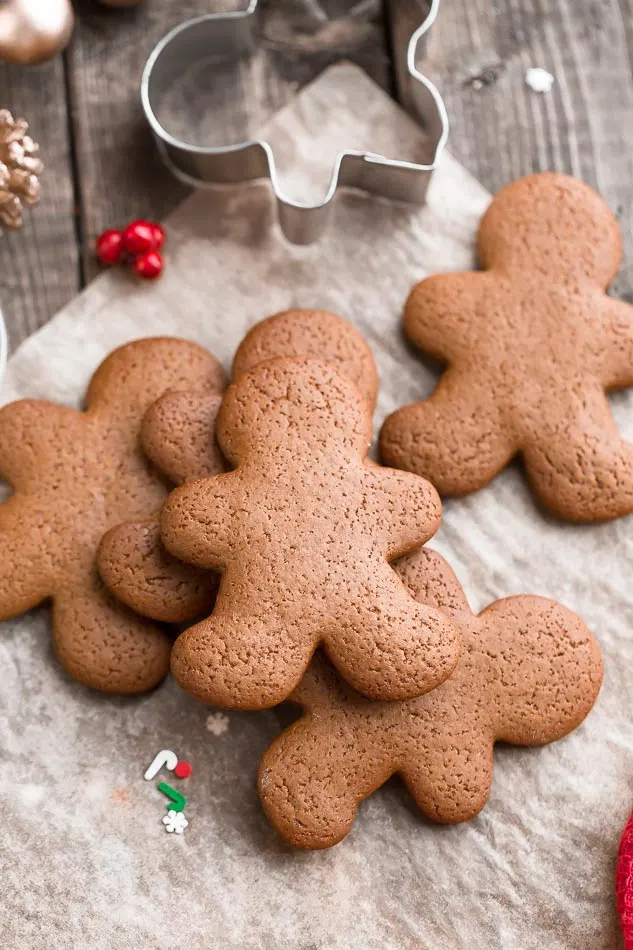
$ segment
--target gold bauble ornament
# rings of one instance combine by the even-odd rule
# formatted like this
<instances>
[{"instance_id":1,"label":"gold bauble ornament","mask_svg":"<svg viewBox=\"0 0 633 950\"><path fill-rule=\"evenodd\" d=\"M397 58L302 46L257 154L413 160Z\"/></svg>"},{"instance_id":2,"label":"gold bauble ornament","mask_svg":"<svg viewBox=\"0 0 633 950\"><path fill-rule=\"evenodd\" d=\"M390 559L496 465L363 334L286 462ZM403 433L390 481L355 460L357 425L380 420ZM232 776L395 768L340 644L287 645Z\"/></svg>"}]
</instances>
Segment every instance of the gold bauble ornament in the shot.
<instances>
[{"instance_id":1,"label":"gold bauble ornament","mask_svg":"<svg viewBox=\"0 0 633 950\"><path fill-rule=\"evenodd\" d=\"M70 0L0 0L0 59L20 65L30 65L40 63L51 58L64 48L72 32L74 17Z\"/></svg>"}]
</instances>

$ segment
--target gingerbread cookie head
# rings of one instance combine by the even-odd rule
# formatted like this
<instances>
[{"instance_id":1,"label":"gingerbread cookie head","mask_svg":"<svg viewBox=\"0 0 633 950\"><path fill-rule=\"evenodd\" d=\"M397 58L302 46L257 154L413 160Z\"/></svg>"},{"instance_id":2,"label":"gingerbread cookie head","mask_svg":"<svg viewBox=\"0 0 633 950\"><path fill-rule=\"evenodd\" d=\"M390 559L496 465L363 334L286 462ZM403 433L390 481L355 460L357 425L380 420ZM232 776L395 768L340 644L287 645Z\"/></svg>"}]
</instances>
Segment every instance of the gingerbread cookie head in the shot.
<instances>
[{"instance_id":1,"label":"gingerbread cookie head","mask_svg":"<svg viewBox=\"0 0 633 950\"><path fill-rule=\"evenodd\" d=\"M447 823L463 822L479 813L488 798L492 778L494 742L500 740L519 745L539 745L561 738L580 724L596 700L602 677L602 662L596 641L578 617L556 603L539 597L521 596L495 602L477 617L470 612L459 584L445 561L433 552L422 550L400 561L396 569L412 594L424 604L445 611L460 628L463 646L459 664L450 679L426 695L401 703L369 702L342 682L322 656L317 656L292 699L305 711L266 751L259 770L259 791L266 812L276 830L291 844L305 848L324 848L336 844L350 831L358 804L396 773L400 774L419 808L432 820Z\"/></svg>"},{"instance_id":2,"label":"gingerbread cookie head","mask_svg":"<svg viewBox=\"0 0 633 950\"><path fill-rule=\"evenodd\" d=\"M350 455L363 457L367 454L372 438L371 418L356 386L331 363L296 358L285 360L283 366L275 360L261 364L242 381L243 375L227 390L218 415L218 435L224 456L234 467L247 457L250 465L260 465L276 448L288 455L295 454L312 459L322 451L326 441L328 454Z\"/></svg>"},{"instance_id":3,"label":"gingerbread cookie head","mask_svg":"<svg viewBox=\"0 0 633 950\"><path fill-rule=\"evenodd\" d=\"M106 593L94 567L97 548L103 533L120 522L155 517L168 491L162 479L144 458L139 443L140 424L148 407L165 391L191 385L193 379L202 388L216 389L225 382L220 364L209 353L194 344L175 339L159 338L136 341L115 351L100 367L90 384L85 413L43 401L25 400L10 404L0 411L0 475L12 486L14 493L0 508L0 618L7 619L50 599L53 603L53 638L56 652L69 673L84 684L109 691L134 692L151 688L167 673L170 643L160 629L136 616Z\"/></svg>"},{"instance_id":4,"label":"gingerbread cookie head","mask_svg":"<svg viewBox=\"0 0 633 950\"><path fill-rule=\"evenodd\" d=\"M368 696L391 699L420 694L447 678L456 663L458 646L455 630L445 615L414 602L387 562L424 542L437 529L441 512L436 493L423 479L379 467L365 459L371 431L367 399L330 364L306 358L271 360L238 377L227 393L218 419L217 437L224 454L238 467L225 474L188 483L172 493L161 512L162 540L172 556L202 569L220 570L223 578L213 616L180 635L172 654L172 671L181 685L195 697L219 706L256 709L274 705L286 698L301 678L317 645L322 644L341 674Z\"/></svg>"},{"instance_id":5,"label":"gingerbread cookie head","mask_svg":"<svg viewBox=\"0 0 633 950\"><path fill-rule=\"evenodd\" d=\"M583 280L605 289L616 274L622 255L622 243L617 220L599 195L583 182L572 177L556 173L544 173L526 177L510 184L498 193L481 221L477 243L482 268L522 273L532 271L537 282L546 274L555 282L565 273L568 279Z\"/></svg>"},{"instance_id":6,"label":"gingerbread cookie head","mask_svg":"<svg viewBox=\"0 0 633 950\"><path fill-rule=\"evenodd\" d=\"M267 318L254 326L241 343L234 358L232 371L234 379L263 361L273 358L300 356L325 360L337 366L339 370L352 380L374 408L378 389L378 378L376 366L370 349L363 337L352 325L339 316L324 310L296 309L280 313Z\"/></svg>"},{"instance_id":7,"label":"gingerbread cookie head","mask_svg":"<svg viewBox=\"0 0 633 950\"><path fill-rule=\"evenodd\" d=\"M484 271L431 276L414 288L405 307L404 330L418 348L449 365L432 394L427 400L402 408L387 418L380 435L381 453L385 462L425 476L445 495L463 495L486 486L515 455L520 455L532 487L543 504L560 517L581 521L607 520L633 511L633 449L619 437L604 392L633 384L633 308L603 293L619 264L621 251L616 221L598 195L581 182L563 175L544 173L511 184L494 199L481 224L478 241Z\"/></svg>"}]
</instances>

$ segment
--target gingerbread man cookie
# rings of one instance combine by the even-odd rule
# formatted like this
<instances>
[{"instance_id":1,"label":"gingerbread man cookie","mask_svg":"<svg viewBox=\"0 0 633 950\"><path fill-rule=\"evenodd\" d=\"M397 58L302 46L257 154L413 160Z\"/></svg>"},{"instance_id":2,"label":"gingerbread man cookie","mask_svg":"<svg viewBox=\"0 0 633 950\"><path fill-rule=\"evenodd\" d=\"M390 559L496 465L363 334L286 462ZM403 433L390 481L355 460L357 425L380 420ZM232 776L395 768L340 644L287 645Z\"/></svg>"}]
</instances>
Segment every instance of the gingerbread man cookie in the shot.
<instances>
[{"instance_id":1,"label":"gingerbread man cookie","mask_svg":"<svg viewBox=\"0 0 633 950\"><path fill-rule=\"evenodd\" d=\"M254 709L275 705L285 699L299 682L317 645L321 643L340 673L368 697L390 699L409 697L434 688L449 675L457 660L458 642L452 622L438 611L414 602L387 562L423 544L438 528L441 510L435 490L421 478L379 467L365 458L372 434L369 402L331 363L301 358L271 360L242 375L228 388L218 417L217 438L225 456L235 469L225 474L188 483L173 492L161 511L162 540L171 555L198 567L224 574L213 616L180 635L172 654L172 672L183 687L195 697L219 706Z\"/></svg>"},{"instance_id":2,"label":"gingerbread man cookie","mask_svg":"<svg viewBox=\"0 0 633 950\"><path fill-rule=\"evenodd\" d=\"M460 585L446 562L436 552L421 550L397 563L397 572L416 599L445 612L460 628L463 646L458 666L448 681L426 695L401 703L369 702L338 678L323 656L317 656L292 698L305 712L265 752L259 771L259 792L266 812L275 829L291 844L305 848L326 848L339 842L351 829L358 804L398 772L422 812L435 821L452 824L475 817L487 802L492 779L494 742L500 741L527 746L544 744L563 737L581 723L595 702L602 680L602 661L596 641L579 618L561 605L541 597L517 596L494 602L477 617L471 613Z\"/></svg>"},{"instance_id":3,"label":"gingerbread man cookie","mask_svg":"<svg viewBox=\"0 0 633 950\"><path fill-rule=\"evenodd\" d=\"M380 443L385 462L425 476L445 495L462 495L484 487L518 453L537 496L555 515L577 521L600 521L633 512L633 447L622 440L612 419L605 392L633 385L633 308L604 294L622 259L618 224L601 198L584 183L565 175L549 173L523 178L499 192L482 220L477 240L482 272L436 275L420 282L410 295L404 314L404 330L417 347L449 365L429 399L397 410L384 423Z\"/></svg>"},{"instance_id":4,"label":"gingerbread man cookie","mask_svg":"<svg viewBox=\"0 0 633 950\"><path fill-rule=\"evenodd\" d=\"M158 338L136 341L118 349L105 360L94 375L89 388L85 412L38 400L17 401L0 410L0 474L15 492L0 508L0 619L7 619L50 599L53 605L53 640L56 653L69 674L86 685L104 690L128 693L149 689L162 679L169 668L170 642L160 629L138 617L105 592L94 565L97 548L104 531L122 521L155 518L167 493L166 485L145 459L139 447L139 429L146 410L164 391L197 384L202 388L222 389L225 375L216 358L195 344L176 339Z\"/></svg>"},{"instance_id":5,"label":"gingerbread man cookie","mask_svg":"<svg viewBox=\"0 0 633 950\"><path fill-rule=\"evenodd\" d=\"M122 601L144 616L163 622L189 623L211 612L217 590L217 575L185 564L169 554L161 543L158 522L125 523L112 529L102 538L98 558L100 573L107 587ZM321 310L291 310L266 318L252 328L238 349L233 364L233 373L236 378L263 360L283 356L325 356L353 381L374 406L377 387L377 370L371 353L361 334L343 318ZM222 398L217 393L200 391L166 393L146 413L141 430L141 442L146 455L174 485L221 473L226 466L215 437L216 420Z\"/></svg>"}]
</instances>

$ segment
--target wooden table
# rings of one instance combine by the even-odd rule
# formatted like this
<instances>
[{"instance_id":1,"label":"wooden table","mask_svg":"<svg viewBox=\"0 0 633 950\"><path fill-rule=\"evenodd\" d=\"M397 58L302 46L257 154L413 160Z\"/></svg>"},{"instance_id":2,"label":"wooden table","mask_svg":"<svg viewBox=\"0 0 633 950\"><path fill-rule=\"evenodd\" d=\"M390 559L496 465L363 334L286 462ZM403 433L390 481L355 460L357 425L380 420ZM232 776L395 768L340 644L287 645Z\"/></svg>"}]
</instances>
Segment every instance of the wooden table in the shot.
<instances>
[{"instance_id":1,"label":"wooden table","mask_svg":"<svg viewBox=\"0 0 633 950\"><path fill-rule=\"evenodd\" d=\"M554 168L578 175L598 187L622 221L626 259L613 291L633 301L633 0L444 0L423 67L441 88L452 122L450 149L491 191L525 173ZM152 46L170 27L192 16L220 8L218 0L148 0L135 10L107 9L94 0L77 0L77 26L69 49L54 61L35 68L0 66L0 104L29 119L47 165L41 205L28 216L23 230L0 239L0 297L13 347L43 324L95 275L94 238L104 229L137 217L164 217L186 192L161 166L140 112L138 90L141 68ZM244 107L254 128L329 64L343 57L355 61L392 94L397 94L397 75L407 36L420 19L413 0L410 19L377 0L267 0L263 44L253 75L257 81ZM541 96L525 87L525 72L529 66L543 66L557 77L552 92Z\"/></svg>"}]
</instances>

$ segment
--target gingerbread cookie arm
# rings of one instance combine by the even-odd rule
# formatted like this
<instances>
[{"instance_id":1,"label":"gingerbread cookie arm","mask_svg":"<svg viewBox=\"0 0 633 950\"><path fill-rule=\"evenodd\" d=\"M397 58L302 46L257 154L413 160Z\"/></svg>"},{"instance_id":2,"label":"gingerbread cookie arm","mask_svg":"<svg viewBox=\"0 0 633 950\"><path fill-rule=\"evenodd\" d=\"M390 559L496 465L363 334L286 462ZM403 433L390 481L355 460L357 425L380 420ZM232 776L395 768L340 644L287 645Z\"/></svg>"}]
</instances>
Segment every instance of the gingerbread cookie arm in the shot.
<instances>
[{"instance_id":1,"label":"gingerbread cookie arm","mask_svg":"<svg viewBox=\"0 0 633 950\"><path fill-rule=\"evenodd\" d=\"M627 387L633 386L633 307L623 301L608 297L602 297L602 311L605 330L605 356L602 379L602 384L609 390L615 390Z\"/></svg>"},{"instance_id":2,"label":"gingerbread cookie arm","mask_svg":"<svg viewBox=\"0 0 633 950\"><path fill-rule=\"evenodd\" d=\"M573 521L588 522L609 520L633 512L633 446L622 439L614 423L605 394L597 380L586 379L551 394L537 428L525 434L522 455L529 480L542 503L558 516Z\"/></svg>"},{"instance_id":3,"label":"gingerbread cookie arm","mask_svg":"<svg viewBox=\"0 0 633 950\"><path fill-rule=\"evenodd\" d=\"M405 306L403 320L404 332L414 345L428 355L444 363L450 363L462 357L471 348L471 337L476 327L476 315L479 304L490 283L490 276L483 272L437 274L427 278L417 284L411 292Z\"/></svg>"},{"instance_id":4,"label":"gingerbread cookie arm","mask_svg":"<svg viewBox=\"0 0 633 950\"><path fill-rule=\"evenodd\" d=\"M380 432L380 448L382 459L386 464L427 477L442 495L463 495L485 487L516 453L519 445L506 426L502 414L491 393L484 374L471 367L467 372L453 367L444 373L433 393L427 400L404 407L387 417Z\"/></svg>"},{"instance_id":5,"label":"gingerbread cookie arm","mask_svg":"<svg viewBox=\"0 0 633 950\"><path fill-rule=\"evenodd\" d=\"M492 737L473 730L465 723L462 733L457 736L446 735L441 742L441 748L434 747L431 741L410 750L407 765L399 771L408 790L422 812L436 822L451 824L466 821L476 816L484 807L489 797L493 774L494 743Z\"/></svg>"},{"instance_id":6,"label":"gingerbread cookie arm","mask_svg":"<svg viewBox=\"0 0 633 950\"><path fill-rule=\"evenodd\" d=\"M168 672L171 644L169 638L158 627L135 614L109 594L95 577L91 588L87 585L55 594L53 605L53 646L60 661L68 673L84 685L103 691L130 694L152 689L162 681Z\"/></svg>"},{"instance_id":7,"label":"gingerbread cookie arm","mask_svg":"<svg viewBox=\"0 0 633 950\"><path fill-rule=\"evenodd\" d=\"M236 582L236 593L231 592L232 579L229 571L222 580L222 598L211 617L185 631L177 640L172 651L171 670L182 688L201 701L224 708L251 710L273 707L284 701L297 686L310 661L313 649L309 639L297 634L296 628L288 626L284 617L276 614L273 604L265 604L247 613L238 599L245 585ZM237 598L235 611L230 605L231 596Z\"/></svg>"},{"instance_id":8,"label":"gingerbread cookie arm","mask_svg":"<svg viewBox=\"0 0 633 950\"><path fill-rule=\"evenodd\" d=\"M296 847L311 849L321 849L333 846L345 837L353 824L358 804L384 783L394 771L388 753L382 751L380 743L360 743L353 727L341 716L331 719L326 715L318 719L307 716L291 726L268 748L261 761L258 776L258 789L264 809L273 827L290 843Z\"/></svg>"},{"instance_id":9,"label":"gingerbread cookie arm","mask_svg":"<svg viewBox=\"0 0 633 950\"><path fill-rule=\"evenodd\" d=\"M441 502L435 489L428 481L411 473L382 467L367 461L366 468L368 473L367 502L368 531L375 540L380 542L380 549L387 552L387 560L394 560L428 541L439 529L441 521Z\"/></svg>"},{"instance_id":10,"label":"gingerbread cookie arm","mask_svg":"<svg viewBox=\"0 0 633 950\"><path fill-rule=\"evenodd\" d=\"M241 476L235 471L187 483L172 492L163 506L161 514L161 534L164 545L174 556L187 563L209 570L225 570L235 542L233 534L234 526L232 499L240 492Z\"/></svg>"},{"instance_id":11,"label":"gingerbread cookie arm","mask_svg":"<svg viewBox=\"0 0 633 950\"><path fill-rule=\"evenodd\" d=\"M67 439L73 430L83 425L82 414L73 409L52 403L38 400L24 399L6 405L0 411L0 479L4 479L13 487L22 491L36 493L41 477L41 457L55 458L57 440ZM34 434L43 428L49 433L46 442L34 438Z\"/></svg>"},{"instance_id":12,"label":"gingerbread cookie arm","mask_svg":"<svg viewBox=\"0 0 633 950\"><path fill-rule=\"evenodd\" d=\"M55 570L50 558L42 551L41 522L43 515L28 499L15 495L0 506L0 620L5 620L31 609L52 596L55 586Z\"/></svg>"},{"instance_id":13,"label":"gingerbread cookie arm","mask_svg":"<svg viewBox=\"0 0 633 950\"><path fill-rule=\"evenodd\" d=\"M149 521L141 523L126 523L112 529L103 537L98 550L97 561L100 574L107 587L120 600L143 616L162 622L173 623L191 622L212 611L219 580L215 574L184 564L172 556L163 546L160 537L160 525L156 522Z\"/></svg>"},{"instance_id":14,"label":"gingerbread cookie arm","mask_svg":"<svg viewBox=\"0 0 633 950\"><path fill-rule=\"evenodd\" d=\"M486 608L478 618L482 650L489 668L488 703L495 739L524 746L539 745L559 739L577 727L585 718L594 704L602 684L603 668L599 647L594 637L579 617L558 603L541 597L522 595L498 601Z\"/></svg>"},{"instance_id":15,"label":"gingerbread cookie arm","mask_svg":"<svg viewBox=\"0 0 633 950\"><path fill-rule=\"evenodd\" d=\"M450 676L458 661L460 639L457 630L446 615L413 600L393 570L386 563L383 569L374 573L371 584L364 588L359 578L361 596L344 610L322 634L325 651L343 677L356 689L368 698L393 701L415 697L434 689Z\"/></svg>"},{"instance_id":16,"label":"gingerbread cookie arm","mask_svg":"<svg viewBox=\"0 0 633 950\"><path fill-rule=\"evenodd\" d=\"M226 464L215 438L216 419L222 399L220 393L192 392L172 392L166 394L151 406L144 417L141 432L141 443L148 458L176 485L182 485L185 481L208 477L225 471Z\"/></svg>"}]
</instances>

